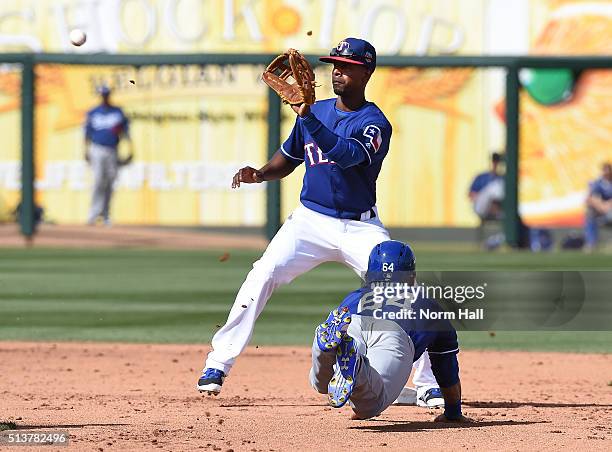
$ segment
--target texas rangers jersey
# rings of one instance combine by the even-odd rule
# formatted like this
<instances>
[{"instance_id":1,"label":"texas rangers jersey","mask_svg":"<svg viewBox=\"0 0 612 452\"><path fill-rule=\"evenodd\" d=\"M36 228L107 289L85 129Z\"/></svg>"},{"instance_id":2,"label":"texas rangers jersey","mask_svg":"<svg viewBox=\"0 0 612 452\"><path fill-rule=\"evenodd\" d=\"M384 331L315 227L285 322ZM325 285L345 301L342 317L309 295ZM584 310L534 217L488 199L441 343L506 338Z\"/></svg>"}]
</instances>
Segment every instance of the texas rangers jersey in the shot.
<instances>
[{"instance_id":1,"label":"texas rangers jersey","mask_svg":"<svg viewBox=\"0 0 612 452\"><path fill-rule=\"evenodd\" d=\"M85 131L86 137L94 143L108 147L117 147L121 135L127 135L129 123L128 119L120 108L113 106L101 105L92 109L88 112L85 127Z\"/></svg>"},{"instance_id":2,"label":"texas rangers jersey","mask_svg":"<svg viewBox=\"0 0 612 452\"><path fill-rule=\"evenodd\" d=\"M300 199L303 205L315 211L333 217L347 219L358 219L360 214L366 212L376 204L376 182L383 161L389 150L392 127L380 109L374 103L366 102L358 111L346 112L336 109L336 98L316 102L311 108L311 113L304 118L298 117L291 133L279 150L285 158L298 165L304 162L306 169Z\"/></svg>"}]
</instances>

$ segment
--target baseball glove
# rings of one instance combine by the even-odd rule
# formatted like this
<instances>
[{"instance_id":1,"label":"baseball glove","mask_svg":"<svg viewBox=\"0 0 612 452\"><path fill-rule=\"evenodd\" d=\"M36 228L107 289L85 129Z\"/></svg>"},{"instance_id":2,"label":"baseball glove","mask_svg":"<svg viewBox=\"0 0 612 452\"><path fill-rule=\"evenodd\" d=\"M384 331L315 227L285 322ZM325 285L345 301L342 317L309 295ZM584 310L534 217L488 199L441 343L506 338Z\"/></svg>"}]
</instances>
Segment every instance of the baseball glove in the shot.
<instances>
[{"instance_id":1,"label":"baseball glove","mask_svg":"<svg viewBox=\"0 0 612 452\"><path fill-rule=\"evenodd\" d=\"M134 157L133 153L130 153L127 157L118 159L118 165L121 166L119 167L128 165L132 163Z\"/></svg>"},{"instance_id":2,"label":"baseball glove","mask_svg":"<svg viewBox=\"0 0 612 452\"><path fill-rule=\"evenodd\" d=\"M269 64L262 76L263 81L279 95L285 104L298 105L304 103L311 105L315 103L315 76L311 66L305 58L296 49L289 49L288 51L280 55ZM295 80L292 84L287 80L290 76Z\"/></svg>"}]
</instances>

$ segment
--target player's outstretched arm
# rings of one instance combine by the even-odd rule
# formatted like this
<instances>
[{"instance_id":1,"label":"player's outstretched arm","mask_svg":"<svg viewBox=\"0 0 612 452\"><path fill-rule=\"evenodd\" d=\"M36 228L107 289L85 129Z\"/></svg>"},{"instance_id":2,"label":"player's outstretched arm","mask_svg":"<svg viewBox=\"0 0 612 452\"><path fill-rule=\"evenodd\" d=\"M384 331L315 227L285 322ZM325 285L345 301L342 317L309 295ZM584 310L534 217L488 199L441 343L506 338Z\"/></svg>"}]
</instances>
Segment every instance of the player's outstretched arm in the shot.
<instances>
[{"instance_id":1,"label":"player's outstretched arm","mask_svg":"<svg viewBox=\"0 0 612 452\"><path fill-rule=\"evenodd\" d=\"M433 374L440 387L445 403L444 413L438 416L433 420L436 422L474 422L462 414L461 397L461 385L459 375L459 367L456 354L458 347L456 332L449 323L447 331L438 332L437 340L430 345L428 351Z\"/></svg>"},{"instance_id":2,"label":"player's outstretched arm","mask_svg":"<svg viewBox=\"0 0 612 452\"><path fill-rule=\"evenodd\" d=\"M296 167L296 165L286 159L278 151L268 163L258 170L249 166L240 169L234 176L232 182L232 188L239 188L241 183L260 183L264 181L269 181L281 179L293 172Z\"/></svg>"}]
</instances>

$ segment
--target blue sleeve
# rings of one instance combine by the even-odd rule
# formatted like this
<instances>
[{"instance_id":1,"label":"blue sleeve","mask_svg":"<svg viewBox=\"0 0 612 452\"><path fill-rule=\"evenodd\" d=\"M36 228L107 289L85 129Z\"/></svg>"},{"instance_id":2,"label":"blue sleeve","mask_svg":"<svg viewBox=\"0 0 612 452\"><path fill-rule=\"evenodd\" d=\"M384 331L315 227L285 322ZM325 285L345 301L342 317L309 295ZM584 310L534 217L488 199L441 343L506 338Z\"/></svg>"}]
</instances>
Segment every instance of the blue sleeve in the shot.
<instances>
[{"instance_id":1,"label":"blue sleeve","mask_svg":"<svg viewBox=\"0 0 612 452\"><path fill-rule=\"evenodd\" d=\"M361 298L361 290L358 289L354 291L347 295L339 306L339 309L345 307L349 308L350 313L353 315L359 313L359 306Z\"/></svg>"},{"instance_id":2,"label":"blue sleeve","mask_svg":"<svg viewBox=\"0 0 612 452\"><path fill-rule=\"evenodd\" d=\"M456 355L459 350L458 340L456 331L448 320L444 319L438 321L436 328L436 332L434 337L427 347L428 352L432 366L432 371L439 385L444 388L452 386L459 381L459 369Z\"/></svg>"},{"instance_id":3,"label":"blue sleeve","mask_svg":"<svg viewBox=\"0 0 612 452\"><path fill-rule=\"evenodd\" d=\"M368 157L363 145L359 141L352 138L344 138L337 135L330 130L316 118L314 114L311 113L301 120L304 126L322 150L327 150L324 153L326 157L333 161L343 169L360 164L368 159Z\"/></svg>"},{"instance_id":4,"label":"blue sleeve","mask_svg":"<svg viewBox=\"0 0 612 452\"><path fill-rule=\"evenodd\" d=\"M445 388L453 386L459 382L459 367L456 352L442 353L434 353L428 350L432 371L440 387Z\"/></svg>"},{"instance_id":5,"label":"blue sleeve","mask_svg":"<svg viewBox=\"0 0 612 452\"><path fill-rule=\"evenodd\" d=\"M603 190L602 186L601 185L600 180L595 180L589 184L589 195L593 196L597 196L602 198L604 197Z\"/></svg>"},{"instance_id":6,"label":"blue sleeve","mask_svg":"<svg viewBox=\"0 0 612 452\"><path fill-rule=\"evenodd\" d=\"M392 131L391 125L387 122L383 123L379 121L373 121L366 123L356 131L350 139L360 144L365 152L366 160L361 164L368 166L384 159L389 150Z\"/></svg>"},{"instance_id":7,"label":"blue sleeve","mask_svg":"<svg viewBox=\"0 0 612 452\"><path fill-rule=\"evenodd\" d=\"M283 156L288 160L297 165L304 161L304 140L299 121L299 117L298 117L289 136L281 146L280 151Z\"/></svg>"},{"instance_id":8,"label":"blue sleeve","mask_svg":"<svg viewBox=\"0 0 612 452\"><path fill-rule=\"evenodd\" d=\"M470 187L469 191L470 193L474 192L476 193L480 192L485 185L484 180L484 176L485 175L481 174L477 176L476 176L473 181Z\"/></svg>"}]
</instances>

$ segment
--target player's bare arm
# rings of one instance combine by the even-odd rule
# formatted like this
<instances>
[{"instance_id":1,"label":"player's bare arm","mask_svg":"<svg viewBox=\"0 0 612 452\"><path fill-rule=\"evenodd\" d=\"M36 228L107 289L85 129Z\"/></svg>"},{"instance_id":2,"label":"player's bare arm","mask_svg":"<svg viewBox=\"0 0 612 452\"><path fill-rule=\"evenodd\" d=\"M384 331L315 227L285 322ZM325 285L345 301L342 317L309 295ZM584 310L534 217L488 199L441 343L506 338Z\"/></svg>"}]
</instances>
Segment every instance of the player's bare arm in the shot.
<instances>
[{"instance_id":1,"label":"player's bare arm","mask_svg":"<svg viewBox=\"0 0 612 452\"><path fill-rule=\"evenodd\" d=\"M277 152L268 163L258 170L249 166L241 168L234 176L232 182L232 188L239 188L241 183L260 183L264 181L269 181L281 179L293 172L296 166L290 162Z\"/></svg>"},{"instance_id":2,"label":"player's bare arm","mask_svg":"<svg viewBox=\"0 0 612 452\"><path fill-rule=\"evenodd\" d=\"M596 210L600 214L606 214L610 209L612 205L612 200L604 201L600 196L594 195L590 195L587 199L587 205Z\"/></svg>"}]
</instances>

